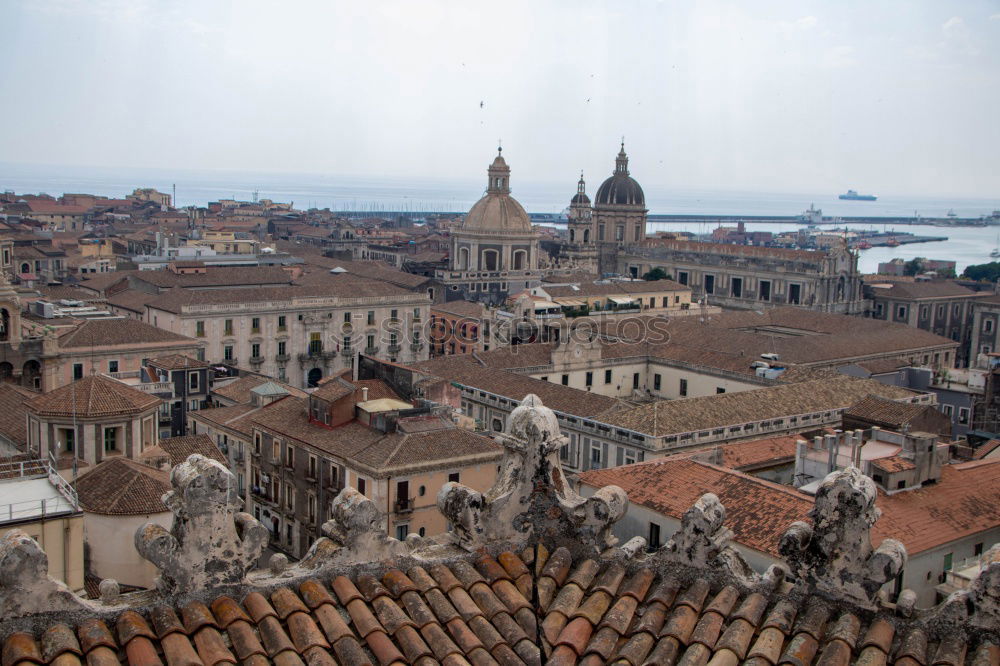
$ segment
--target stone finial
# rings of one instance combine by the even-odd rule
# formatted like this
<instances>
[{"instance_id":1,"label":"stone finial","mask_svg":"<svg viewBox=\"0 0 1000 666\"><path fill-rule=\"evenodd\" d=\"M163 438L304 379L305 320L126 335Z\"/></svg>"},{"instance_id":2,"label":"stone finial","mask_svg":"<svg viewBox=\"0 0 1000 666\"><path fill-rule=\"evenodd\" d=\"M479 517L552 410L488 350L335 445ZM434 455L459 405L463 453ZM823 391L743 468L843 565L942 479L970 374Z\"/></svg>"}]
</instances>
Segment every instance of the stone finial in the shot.
<instances>
[{"instance_id":1,"label":"stone finial","mask_svg":"<svg viewBox=\"0 0 1000 666\"><path fill-rule=\"evenodd\" d=\"M15 528L4 534L0 540L0 617L7 618L23 617L31 614L58 611L72 611L87 608L86 602L78 597L64 584L49 577L47 556L36 541L23 531Z\"/></svg>"},{"instance_id":2,"label":"stone finial","mask_svg":"<svg viewBox=\"0 0 1000 666\"><path fill-rule=\"evenodd\" d=\"M715 494L705 493L682 516L680 528L662 549L665 554L688 565L701 568L710 564L729 543L732 537L732 531L723 525L726 513L724 507Z\"/></svg>"},{"instance_id":3,"label":"stone finial","mask_svg":"<svg viewBox=\"0 0 1000 666\"><path fill-rule=\"evenodd\" d=\"M968 589L968 596L972 611L971 620L973 625L985 628L995 628L1000 627L1000 543L996 543L982 555L981 566L978 576L973 580Z\"/></svg>"},{"instance_id":4,"label":"stone finial","mask_svg":"<svg viewBox=\"0 0 1000 666\"><path fill-rule=\"evenodd\" d=\"M288 557L282 553L273 553L269 560L269 568L273 576L278 576L284 573L287 569L289 565Z\"/></svg>"},{"instance_id":5,"label":"stone finial","mask_svg":"<svg viewBox=\"0 0 1000 666\"><path fill-rule=\"evenodd\" d=\"M874 550L870 538L870 530L881 514L875 503L877 494L874 482L854 467L830 473L818 488L813 509L809 514L813 521L812 526L800 521L792 524L781 538L779 550L802 585L833 598L849 600L871 608L880 588L898 574L906 563L907 555L902 543L887 538Z\"/></svg>"},{"instance_id":6,"label":"stone finial","mask_svg":"<svg viewBox=\"0 0 1000 666\"><path fill-rule=\"evenodd\" d=\"M250 515L239 511L242 506L233 474L219 462L194 453L171 471L170 479L173 489L163 496L163 501L174 513L173 525L169 532L160 525L148 523L138 529L135 535L135 546L140 555L158 567L160 571L158 586L166 593L183 594L241 584L261 554L268 538L268 530Z\"/></svg>"},{"instance_id":7,"label":"stone finial","mask_svg":"<svg viewBox=\"0 0 1000 666\"><path fill-rule=\"evenodd\" d=\"M120 596L121 592L119 583L114 579L107 578L100 581L99 588L100 599L102 603L110 605L116 603Z\"/></svg>"},{"instance_id":8,"label":"stone finial","mask_svg":"<svg viewBox=\"0 0 1000 666\"><path fill-rule=\"evenodd\" d=\"M382 515L375 503L351 486L342 489L332 503L331 519L325 522L321 528L325 536L316 541L302 560L301 565L307 569L331 564L339 565L381 561L410 554L411 544L405 543L387 535L382 522Z\"/></svg>"},{"instance_id":9,"label":"stone finial","mask_svg":"<svg viewBox=\"0 0 1000 666\"><path fill-rule=\"evenodd\" d=\"M523 541L531 537L549 545L569 543L600 552L618 543L610 531L611 525L623 516L628 506L628 498L624 491L616 486L603 487L590 498L581 497L567 485L559 460L559 449L569 441L560 432L556 416L537 396L529 394L509 416L509 432L500 436L504 454L499 475L494 485L484 494L458 483L446 483L437 497L438 507L454 528L453 536L461 547L471 550L495 542Z\"/></svg>"},{"instance_id":10,"label":"stone finial","mask_svg":"<svg viewBox=\"0 0 1000 666\"><path fill-rule=\"evenodd\" d=\"M743 559L730 545L733 533L724 524L726 513L725 508L716 495L706 492L682 516L680 527L670 540L661 548L658 554L662 558L700 569L720 567L746 584L751 584L757 581L757 577L749 566Z\"/></svg>"}]
</instances>

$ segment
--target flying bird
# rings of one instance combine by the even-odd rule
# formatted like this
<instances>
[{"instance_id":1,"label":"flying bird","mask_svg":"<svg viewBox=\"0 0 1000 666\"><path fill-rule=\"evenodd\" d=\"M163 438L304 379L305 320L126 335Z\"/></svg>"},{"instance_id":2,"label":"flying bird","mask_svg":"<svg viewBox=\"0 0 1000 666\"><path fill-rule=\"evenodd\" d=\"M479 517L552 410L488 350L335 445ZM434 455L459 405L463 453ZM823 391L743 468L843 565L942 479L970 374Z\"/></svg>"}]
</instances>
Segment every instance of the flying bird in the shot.
<instances>
[{"instance_id":1,"label":"flying bird","mask_svg":"<svg viewBox=\"0 0 1000 666\"><path fill-rule=\"evenodd\" d=\"M480 105L479 103L480 108L484 108L484 101L480 101Z\"/></svg>"}]
</instances>

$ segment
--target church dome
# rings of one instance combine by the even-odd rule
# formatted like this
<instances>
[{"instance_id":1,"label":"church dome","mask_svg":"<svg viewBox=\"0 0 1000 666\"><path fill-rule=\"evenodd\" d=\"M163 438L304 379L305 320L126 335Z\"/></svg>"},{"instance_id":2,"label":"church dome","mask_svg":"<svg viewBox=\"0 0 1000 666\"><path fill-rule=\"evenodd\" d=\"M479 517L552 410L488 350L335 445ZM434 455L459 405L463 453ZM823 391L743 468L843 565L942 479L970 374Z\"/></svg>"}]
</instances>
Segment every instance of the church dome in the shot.
<instances>
[{"instance_id":1,"label":"church dome","mask_svg":"<svg viewBox=\"0 0 1000 666\"><path fill-rule=\"evenodd\" d=\"M473 206L465 217L461 229L465 231L500 234L523 233L531 233L532 229L530 219L524 208L510 195L509 180L510 169L502 156L502 152L498 148L498 155L488 169L488 186L486 194Z\"/></svg>"},{"instance_id":2,"label":"church dome","mask_svg":"<svg viewBox=\"0 0 1000 666\"><path fill-rule=\"evenodd\" d=\"M602 183L597 192L595 205L616 205L645 206L644 194L642 189L636 180L630 177L628 169L628 158L624 150L623 143L621 149L616 159L616 167L613 175Z\"/></svg>"}]
</instances>

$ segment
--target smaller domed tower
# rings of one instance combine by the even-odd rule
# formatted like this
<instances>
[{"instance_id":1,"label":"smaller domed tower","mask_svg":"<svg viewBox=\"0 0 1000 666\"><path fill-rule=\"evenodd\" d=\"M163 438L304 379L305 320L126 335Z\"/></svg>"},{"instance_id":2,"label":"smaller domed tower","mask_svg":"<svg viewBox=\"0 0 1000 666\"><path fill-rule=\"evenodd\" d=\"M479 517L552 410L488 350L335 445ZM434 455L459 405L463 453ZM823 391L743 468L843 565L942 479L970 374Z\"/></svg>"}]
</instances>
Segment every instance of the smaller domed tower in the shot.
<instances>
[{"instance_id":1,"label":"smaller domed tower","mask_svg":"<svg viewBox=\"0 0 1000 666\"><path fill-rule=\"evenodd\" d=\"M569 243L577 245L592 245L594 241L592 226L592 211L589 198L586 193L586 186L582 171L576 195L571 200L568 213Z\"/></svg>"},{"instance_id":2,"label":"smaller domed tower","mask_svg":"<svg viewBox=\"0 0 1000 666\"><path fill-rule=\"evenodd\" d=\"M593 224L591 203L586 191L586 185L582 172L581 173L576 193L571 200L568 210L568 243L564 245L560 253L560 262L566 266L589 271L597 271L597 247Z\"/></svg>"}]
</instances>

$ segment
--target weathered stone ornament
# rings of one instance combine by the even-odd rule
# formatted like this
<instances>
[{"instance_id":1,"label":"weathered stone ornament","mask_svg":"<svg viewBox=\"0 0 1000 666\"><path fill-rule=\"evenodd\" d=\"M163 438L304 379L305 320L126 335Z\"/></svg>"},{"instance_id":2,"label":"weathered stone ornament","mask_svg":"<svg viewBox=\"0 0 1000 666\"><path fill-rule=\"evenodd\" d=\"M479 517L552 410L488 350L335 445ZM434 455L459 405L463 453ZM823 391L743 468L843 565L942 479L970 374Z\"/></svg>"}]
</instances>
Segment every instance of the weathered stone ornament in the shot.
<instances>
[{"instance_id":1,"label":"weathered stone ornament","mask_svg":"<svg viewBox=\"0 0 1000 666\"><path fill-rule=\"evenodd\" d=\"M412 540L403 542L387 535L382 524L381 514L374 502L349 485L342 489L332 503L331 519L325 522L321 528L325 536L316 541L302 560L301 567L312 568L333 564L340 565L382 561L409 554L412 547L419 542Z\"/></svg>"},{"instance_id":2,"label":"weathered stone ornament","mask_svg":"<svg viewBox=\"0 0 1000 666\"><path fill-rule=\"evenodd\" d=\"M163 501L175 514L170 532L159 525L149 522L137 530L134 541L137 552L160 569L158 586L164 593L183 594L244 584L248 570L252 569L267 543L268 531L252 516L239 510L242 506L233 474L217 461L195 454L173 469L170 476L173 489L164 495Z\"/></svg>"},{"instance_id":3,"label":"weathered stone ornament","mask_svg":"<svg viewBox=\"0 0 1000 666\"><path fill-rule=\"evenodd\" d=\"M11 529L0 538L0 618L21 617L37 613L80 610L88 608L88 604L77 596L64 584L49 577L47 556L36 541L21 529Z\"/></svg>"},{"instance_id":4,"label":"weathered stone ornament","mask_svg":"<svg viewBox=\"0 0 1000 666\"><path fill-rule=\"evenodd\" d=\"M559 449L569 442L560 432L556 415L536 396L529 393L509 417L509 433L499 436L505 450L497 482L484 494L458 483L445 483L438 495L438 507L454 528L453 536L461 547L473 550L489 543L520 542L534 538L550 546L565 545L600 552L617 544L617 539L611 534L610 527L624 515L629 503L624 491L616 486L603 487L590 498L582 497L568 487L559 461Z\"/></svg>"},{"instance_id":5,"label":"weathered stone ornament","mask_svg":"<svg viewBox=\"0 0 1000 666\"><path fill-rule=\"evenodd\" d=\"M724 524L726 513L724 507L716 495L706 492L682 516L680 528L674 535L657 553L660 558L701 569L721 567L732 577L747 585L755 583L758 578L751 568L737 551L730 546L733 534Z\"/></svg>"},{"instance_id":6,"label":"weathered stone ornament","mask_svg":"<svg viewBox=\"0 0 1000 666\"><path fill-rule=\"evenodd\" d=\"M798 521L792 524L782 536L779 550L790 566L792 572L806 588L834 599L848 600L871 608L880 588L898 574L905 565L907 556L904 546L894 539L886 539L874 550L870 538L870 530L881 514L875 503L877 494L874 482L854 467L829 473L817 490L814 507L810 513L814 525Z\"/></svg>"},{"instance_id":7,"label":"weathered stone ornament","mask_svg":"<svg viewBox=\"0 0 1000 666\"><path fill-rule=\"evenodd\" d=\"M982 556L980 573L968 588L968 597L972 608L971 623L976 626L1000 631L1000 543L994 545Z\"/></svg>"}]
</instances>

